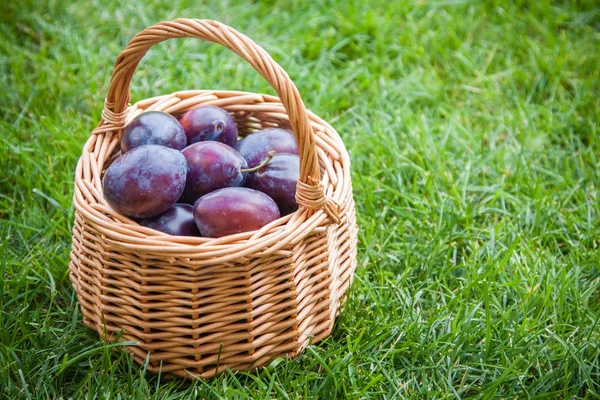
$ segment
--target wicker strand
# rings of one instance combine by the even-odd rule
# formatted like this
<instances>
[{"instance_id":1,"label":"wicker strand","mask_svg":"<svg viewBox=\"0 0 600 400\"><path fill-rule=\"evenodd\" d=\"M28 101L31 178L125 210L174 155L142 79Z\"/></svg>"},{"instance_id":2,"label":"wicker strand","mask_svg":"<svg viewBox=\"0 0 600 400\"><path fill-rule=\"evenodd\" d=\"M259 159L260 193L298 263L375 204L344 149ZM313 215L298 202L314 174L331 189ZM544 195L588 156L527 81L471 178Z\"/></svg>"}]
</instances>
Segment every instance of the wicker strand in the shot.
<instances>
[{"instance_id":1,"label":"wicker strand","mask_svg":"<svg viewBox=\"0 0 600 400\"><path fill-rule=\"evenodd\" d=\"M113 111L114 107L114 104L105 99L104 106L101 116L101 120L99 124L90 134L95 135L102 133L113 132L120 132L125 127L125 123L128 112L128 109L126 109L121 112L117 112Z\"/></svg>"},{"instance_id":2,"label":"wicker strand","mask_svg":"<svg viewBox=\"0 0 600 400\"><path fill-rule=\"evenodd\" d=\"M325 194L324 186L319 181L312 177L309 177L310 184L298 181L296 188L296 200L299 205L312 209L323 209L331 219L333 223L338 224L340 221L339 213L340 207L338 203L329 196Z\"/></svg>"}]
</instances>

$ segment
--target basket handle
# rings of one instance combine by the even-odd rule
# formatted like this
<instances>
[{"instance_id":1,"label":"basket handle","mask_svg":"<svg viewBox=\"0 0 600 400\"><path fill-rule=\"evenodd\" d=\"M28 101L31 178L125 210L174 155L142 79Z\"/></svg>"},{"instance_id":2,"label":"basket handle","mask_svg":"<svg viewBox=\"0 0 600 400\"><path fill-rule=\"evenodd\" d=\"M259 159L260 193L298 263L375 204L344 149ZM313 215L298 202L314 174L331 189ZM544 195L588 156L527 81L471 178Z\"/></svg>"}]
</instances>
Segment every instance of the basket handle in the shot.
<instances>
[{"instance_id":1,"label":"basket handle","mask_svg":"<svg viewBox=\"0 0 600 400\"><path fill-rule=\"evenodd\" d=\"M314 136L308 117L306 108L296 87L288 75L280 65L275 62L267 52L246 36L228 26L212 20L188 19L182 18L171 21L161 22L145 29L136 35L118 56L111 78L110 85L100 123L92 134L123 130L130 96L130 82L138 64L149 49L154 45L171 38L195 38L220 44L246 60L274 88L287 112L298 146L300 162L300 176L296 191L296 198L299 205L312 209L322 209L327 213L333 222L339 222L339 207L335 201L327 195L322 184Z\"/></svg>"}]
</instances>

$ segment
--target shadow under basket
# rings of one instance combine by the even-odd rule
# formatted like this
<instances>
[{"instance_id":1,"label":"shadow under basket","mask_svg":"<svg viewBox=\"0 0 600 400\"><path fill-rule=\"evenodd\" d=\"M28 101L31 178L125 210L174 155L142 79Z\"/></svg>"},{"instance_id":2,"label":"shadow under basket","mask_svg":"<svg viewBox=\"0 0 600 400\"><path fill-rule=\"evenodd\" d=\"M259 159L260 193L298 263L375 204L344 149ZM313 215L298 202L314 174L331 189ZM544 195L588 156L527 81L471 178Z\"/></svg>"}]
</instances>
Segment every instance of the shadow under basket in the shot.
<instances>
[{"instance_id":1,"label":"shadow under basket","mask_svg":"<svg viewBox=\"0 0 600 400\"><path fill-rule=\"evenodd\" d=\"M261 48L249 39L226 25L207 20L180 19L157 24L136 35L117 59L101 120L84 147L76 169L74 203L76 209L69 275L80 302L84 323L107 341L135 341L138 345L124 346L141 365L149 359L148 370L182 376L208 378L227 369L248 370L263 366L280 356L295 358L308 344L317 342L330 334L355 270L357 233L348 154L340 137L327 123L306 109L295 86L283 69ZM177 116L198 105L214 105L224 108L235 118L241 137L265 128L280 127L292 130L297 140L301 166L297 191L298 211L275 221L257 231L216 238L170 236L142 226L113 210L102 196L101 178L107 166L119 156L120 137L123 127L140 113L157 110ZM151 46L167 39L191 37L221 44L248 61L275 89L278 96L233 91L189 90L147 99L129 106L129 85L137 64Z\"/></svg>"}]
</instances>

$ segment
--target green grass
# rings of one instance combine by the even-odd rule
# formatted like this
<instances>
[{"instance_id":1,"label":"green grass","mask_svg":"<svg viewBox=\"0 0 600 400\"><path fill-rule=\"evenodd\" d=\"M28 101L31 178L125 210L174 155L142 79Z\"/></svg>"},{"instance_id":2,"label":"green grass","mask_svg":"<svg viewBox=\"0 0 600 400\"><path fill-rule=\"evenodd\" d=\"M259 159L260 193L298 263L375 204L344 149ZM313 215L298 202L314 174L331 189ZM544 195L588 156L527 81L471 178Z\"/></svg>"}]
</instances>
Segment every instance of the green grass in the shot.
<instances>
[{"instance_id":1,"label":"green grass","mask_svg":"<svg viewBox=\"0 0 600 400\"><path fill-rule=\"evenodd\" d=\"M264 398L292 399L427 398L600 398L600 9L595 1L432 1L210 1L120 2L15 1L7 0L0 13L0 399L102 398L113 399ZM67 271L73 215L72 182L76 162L88 134L98 121L115 56L136 32L155 22L180 16L218 19L243 31L267 49L294 79L309 108L332 123L350 151L359 225L359 268L346 305L330 338L306 350L297 361L279 360L256 374L226 374L208 381L182 382L148 374L126 355L113 352L84 327ZM149 53L132 81L133 100L190 88L219 88L274 93L256 72L224 49L190 40L165 42Z\"/></svg>"}]
</instances>

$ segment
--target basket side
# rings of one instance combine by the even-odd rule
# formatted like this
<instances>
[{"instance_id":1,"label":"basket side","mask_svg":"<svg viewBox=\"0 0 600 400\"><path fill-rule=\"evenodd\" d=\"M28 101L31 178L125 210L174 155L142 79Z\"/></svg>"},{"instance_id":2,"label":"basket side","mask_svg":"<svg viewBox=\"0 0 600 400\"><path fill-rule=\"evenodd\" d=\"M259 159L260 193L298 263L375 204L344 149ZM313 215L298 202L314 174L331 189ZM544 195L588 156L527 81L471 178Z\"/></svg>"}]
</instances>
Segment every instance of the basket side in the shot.
<instances>
[{"instance_id":1,"label":"basket side","mask_svg":"<svg viewBox=\"0 0 600 400\"><path fill-rule=\"evenodd\" d=\"M168 373L188 378L193 376L208 378L227 370L247 370L263 366L278 356L294 357L299 353L297 308L294 278L294 264L291 245L272 254L246 257L230 262L208 265L191 257L165 257L151 251L141 253L122 244L96 230L93 222L77 212L74 228L70 267L70 277L79 299L85 325L97 332L105 341L124 340L137 342L136 346L126 346L138 364L144 364L148 356L148 371Z\"/></svg>"},{"instance_id":2,"label":"basket side","mask_svg":"<svg viewBox=\"0 0 600 400\"><path fill-rule=\"evenodd\" d=\"M343 307L347 296L347 292L352 282L357 265L357 240L358 229L356 223L355 209L353 197L351 195L342 206L340 216L342 221L337 226L333 226L329 231L330 237L330 272L332 276L330 319L334 321Z\"/></svg>"},{"instance_id":3,"label":"basket side","mask_svg":"<svg viewBox=\"0 0 600 400\"><path fill-rule=\"evenodd\" d=\"M99 284L99 273L100 269L98 267L101 262L96 258L92 257L86 248L93 247L101 252L103 247L98 237L90 233L85 227L85 223L82 215L76 211L73 229L72 246L69 265L70 273L70 278L73 288L78 296L84 324L102 336L103 330L98 328L102 326Z\"/></svg>"},{"instance_id":4,"label":"basket side","mask_svg":"<svg viewBox=\"0 0 600 400\"><path fill-rule=\"evenodd\" d=\"M326 122L311 114L315 121L313 125L316 134L329 144L323 148L328 157L321 157L323 172L327 179L326 192L338 202L339 223L328 225L323 234L307 238L294 248L297 265L296 275L298 298L299 339L300 351L311 343L315 343L329 335L346 298L347 291L351 284L354 272L357 266L357 237L358 233L350 174L350 163L349 156L340 137ZM308 288L303 287L304 282L312 282Z\"/></svg>"},{"instance_id":5,"label":"basket side","mask_svg":"<svg viewBox=\"0 0 600 400\"><path fill-rule=\"evenodd\" d=\"M295 270L294 281L296 285L299 352L310 344L315 343L327 337L332 331L336 318L342 307L356 267L356 253L357 231L353 198L349 196L346 202L342 204L340 215L341 219L339 224L328 227L325 233L310 236L294 247L294 262Z\"/></svg>"},{"instance_id":6,"label":"basket side","mask_svg":"<svg viewBox=\"0 0 600 400\"><path fill-rule=\"evenodd\" d=\"M294 282L297 299L296 316L298 323L298 332L299 352L307 346L323 338L329 333L332 322L330 318L330 290L332 279L330 272L328 255L329 239L327 234L323 232L306 238L294 246Z\"/></svg>"}]
</instances>

